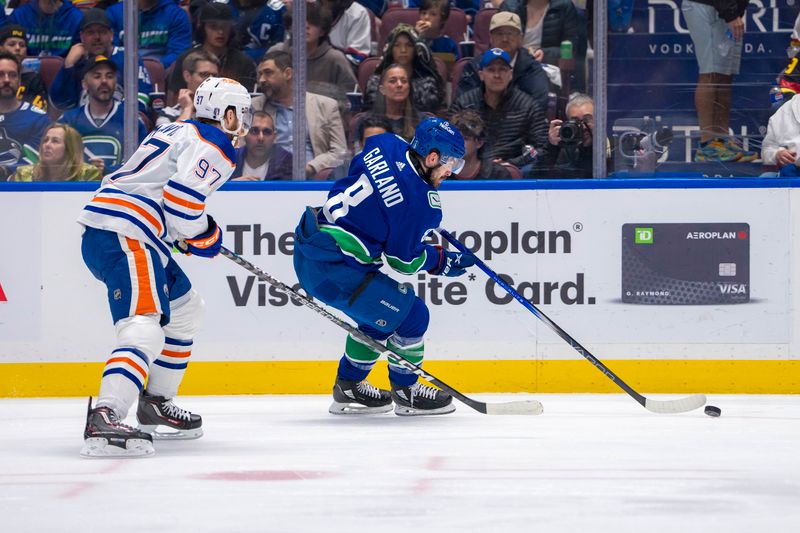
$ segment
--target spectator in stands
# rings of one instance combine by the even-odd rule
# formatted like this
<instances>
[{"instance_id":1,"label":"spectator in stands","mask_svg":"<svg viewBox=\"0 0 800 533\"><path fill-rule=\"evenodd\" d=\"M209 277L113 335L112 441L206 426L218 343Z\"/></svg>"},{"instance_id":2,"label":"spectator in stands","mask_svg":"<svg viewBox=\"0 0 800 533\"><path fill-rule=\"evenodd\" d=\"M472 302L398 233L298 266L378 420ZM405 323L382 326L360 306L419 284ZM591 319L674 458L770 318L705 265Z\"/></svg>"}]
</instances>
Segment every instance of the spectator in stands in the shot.
<instances>
[{"instance_id":1,"label":"spectator in stands","mask_svg":"<svg viewBox=\"0 0 800 533\"><path fill-rule=\"evenodd\" d=\"M458 45L454 40L441 33L450 15L450 0L422 0L419 10L420 17L415 26L416 30L432 51L433 55L441 59L450 68L461 57Z\"/></svg>"},{"instance_id":2,"label":"spectator in stands","mask_svg":"<svg viewBox=\"0 0 800 533\"><path fill-rule=\"evenodd\" d=\"M88 97L86 105L67 111L62 117L61 121L77 130L83 138L85 154L89 162L98 166L104 174L113 173L121 164L123 159L124 121L124 103L114 99L117 76L117 65L106 56L97 56L88 60L84 68L82 79L82 86ZM146 134L146 127L140 118L137 139L140 144Z\"/></svg>"},{"instance_id":3,"label":"spectator in stands","mask_svg":"<svg viewBox=\"0 0 800 533\"><path fill-rule=\"evenodd\" d=\"M561 138L561 128L564 123L561 119L555 119L550 122L548 133L548 142L545 148L539 152L536 164L536 172L538 176L558 178L591 178L593 174L593 142L594 112L593 100L588 95L577 93L572 96L567 103L565 111L566 118L571 128L576 128L580 133L576 138L566 141Z\"/></svg>"},{"instance_id":4,"label":"spectator in stands","mask_svg":"<svg viewBox=\"0 0 800 533\"><path fill-rule=\"evenodd\" d=\"M77 42L79 26L82 18L82 13L68 0L32 0L28 3L15 8L7 20L11 23L20 25L25 28L28 36L28 55L33 56L52 55L65 56L73 42Z\"/></svg>"},{"instance_id":5,"label":"spectator in stands","mask_svg":"<svg viewBox=\"0 0 800 533\"><path fill-rule=\"evenodd\" d=\"M455 7L462 9L465 13L469 24L472 25L475 16L478 10L481 9L482 0L455 0L450 3ZM422 0L408 0L403 3L407 3L407 7L412 8L421 8Z\"/></svg>"},{"instance_id":6,"label":"spectator in stands","mask_svg":"<svg viewBox=\"0 0 800 533\"><path fill-rule=\"evenodd\" d=\"M307 4L306 41L307 67L307 87L315 93L326 95L343 102L346 97L346 93L354 90L357 85L357 81L351 64L342 52L329 43L329 34L333 20L330 11L320 3L316 2Z\"/></svg>"},{"instance_id":7,"label":"spectator in stands","mask_svg":"<svg viewBox=\"0 0 800 533\"><path fill-rule=\"evenodd\" d=\"M17 97L45 111L47 110L48 98L47 89L38 71L26 67L24 62L27 57L27 37L25 29L17 24L0 27L0 49L10 53L15 56L22 66L20 86Z\"/></svg>"},{"instance_id":8,"label":"spectator in stands","mask_svg":"<svg viewBox=\"0 0 800 533\"><path fill-rule=\"evenodd\" d=\"M419 37L415 29L407 24L401 23L396 26L389 35L383 52L383 56L375 71L367 81L364 97L364 108L370 110L378 92L378 88L383 71L391 65L398 64L404 67L410 74L414 108L421 112L437 113L444 104L444 82L438 72L429 48Z\"/></svg>"},{"instance_id":9,"label":"spectator in stands","mask_svg":"<svg viewBox=\"0 0 800 533\"><path fill-rule=\"evenodd\" d=\"M21 65L15 56L5 51L0 51L0 181L4 181L15 172L18 165L35 163L38 158L37 152L42 135L49 122L47 114L43 111L27 102L18 100L17 96L20 86Z\"/></svg>"},{"instance_id":10,"label":"spectator in stands","mask_svg":"<svg viewBox=\"0 0 800 533\"><path fill-rule=\"evenodd\" d=\"M800 175L797 165L800 152L800 97L795 96L783 105L770 117L766 135L763 140L762 147L762 156L764 165L774 165L778 167L782 176L793 177Z\"/></svg>"},{"instance_id":11,"label":"spectator in stands","mask_svg":"<svg viewBox=\"0 0 800 533\"><path fill-rule=\"evenodd\" d=\"M370 18L366 8L353 0L321 0L322 4L328 8L332 15L332 28L329 36L331 44L344 52L348 60L355 66L371 54L371 29Z\"/></svg>"},{"instance_id":12,"label":"spectator in stands","mask_svg":"<svg viewBox=\"0 0 800 533\"><path fill-rule=\"evenodd\" d=\"M166 69L174 62L178 55L191 47L192 41L192 30L188 16L175 0L138 0L139 16L139 51L142 57L154 57L159 59ZM119 2L107 8L107 14L112 23L115 36L115 44L121 47L123 36L123 3Z\"/></svg>"},{"instance_id":13,"label":"spectator in stands","mask_svg":"<svg viewBox=\"0 0 800 533\"><path fill-rule=\"evenodd\" d=\"M392 125L388 119L384 116L375 114L366 115L363 120L359 121L356 129L355 142L356 153L361 152L365 143L366 139L372 136L393 131Z\"/></svg>"},{"instance_id":14,"label":"spectator in stands","mask_svg":"<svg viewBox=\"0 0 800 533\"><path fill-rule=\"evenodd\" d=\"M236 22L235 39L235 47L244 51L254 62L258 62L269 48L275 44L283 42L285 37L285 29L283 21L283 16L286 8L282 0L233 0L232 5Z\"/></svg>"},{"instance_id":15,"label":"spectator in stands","mask_svg":"<svg viewBox=\"0 0 800 533\"><path fill-rule=\"evenodd\" d=\"M275 146L276 133L272 116L262 111L256 111L252 118L252 124L245 138L245 145L236 150L236 168L230 179L246 181L292 180L292 154L279 146Z\"/></svg>"},{"instance_id":16,"label":"spectator in stands","mask_svg":"<svg viewBox=\"0 0 800 533\"><path fill-rule=\"evenodd\" d=\"M15 174L8 181L27 182L82 181L99 181L102 177L101 170L96 166L83 161L83 146L80 134L76 130L65 124L54 123L46 128L40 143L40 158L37 164L19 166Z\"/></svg>"},{"instance_id":17,"label":"spectator in stands","mask_svg":"<svg viewBox=\"0 0 800 533\"><path fill-rule=\"evenodd\" d=\"M51 87L50 100L55 107L63 110L72 108L86 103L87 95L81 93L81 74L89 58L102 55L111 59L117 67L118 76L114 96L116 100L122 101L124 94L123 76L124 50L113 46L113 32L111 23L104 10L95 8L85 11L80 27L79 42L71 47ZM153 90L150 76L141 59L139 59L138 72L138 100L141 111L146 112L149 106L149 95Z\"/></svg>"},{"instance_id":18,"label":"spectator in stands","mask_svg":"<svg viewBox=\"0 0 800 533\"><path fill-rule=\"evenodd\" d=\"M238 81L249 91L253 90L256 80L256 66L252 59L244 53L234 48L235 44L233 29L234 20L232 11L229 5L216 2L212 2L203 5L199 8L197 29L195 33L195 39L200 45L184 52L177 58L171 74L167 82L170 91L175 92L187 87L182 74L184 70L182 63L185 57L194 50L202 49L218 58L220 75Z\"/></svg>"},{"instance_id":19,"label":"spectator in stands","mask_svg":"<svg viewBox=\"0 0 800 533\"><path fill-rule=\"evenodd\" d=\"M157 126L177 121L194 119L194 94L198 87L207 77L219 77L219 65L216 57L202 49L195 49L188 54L181 63L183 67L182 78L186 86L178 91L177 102L174 106L167 106L159 112L156 121Z\"/></svg>"},{"instance_id":20,"label":"spectator in stands","mask_svg":"<svg viewBox=\"0 0 800 533\"><path fill-rule=\"evenodd\" d=\"M739 74L744 31L743 19L749 0L732 0L725 2L716 2L712 0L684 0L680 6L691 36L699 68L699 77L695 92L695 102L700 130L700 146L693 157L696 162L714 161L729 162L734 161L745 162L755 160L758 156L757 152L746 151L729 137L729 123L731 104L733 75ZM732 40L725 35L729 29L734 39Z\"/></svg>"},{"instance_id":21,"label":"spectator in stands","mask_svg":"<svg viewBox=\"0 0 800 533\"><path fill-rule=\"evenodd\" d=\"M383 71L378 89L378 94L372 109L372 113L386 118L391 126L390 131L404 138L410 142L414 135L416 127L424 117L414 108L411 93L411 84L406 69L398 64L393 64Z\"/></svg>"},{"instance_id":22,"label":"spectator in stands","mask_svg":"<svg viewBox=\"0 0 800 533\"><path fill-rule=\"evenodd\" d=\"M533 97L536 102L544 108L547 106L549 83L548 77L541 65L522 45L522 27L518 14L507 12L499 12L492 16L490 23L490 48L502 48L509 55L513 69L512 85ZM457 95L480 86L481 82L479 74L480 57L476 57L470 63L465 66L461 77L457 84Z\"/></svg>"},{"instance_id":23,"label":"spectator in stands","mask_svg":"<svg viewBox=\"0 0 800 533\"><path fill-rule=\"evenodd\" d=\"M336 101L328 97L306 92L306 105L307 136L305 140L306 164L306 177L312 177L325 168L336 168L348 156L343 124ZM258 69L259 89L264 94L253 99L252 106L255 111L264 111L273 116L277 133L276 144L291 152L293 148L292 144L293 102L293 90L292 86L293 72L291 55L283 51L267 52Z\"/></svg>"},{"instance_id":24,"label":"spectator in stands","mask_svg":"<svg viewBox=\"0 0 800 533\"><path fill-rule=\"evenodd\" d=\"M573 49L573 56L576 60L575 81L571 87L576 90L584 90L585 86L584 64L587 50L586 23L582 15L578 13L572 0L492 0L493 4L502 10L516 13L520 18L523 35L523 47L529 51L537 61L557 66L560 55L560 46L563 41L571 41Z\"/></svg>"},{"instance_id":25,"label":"spectator in stands","mask_svg":"<svg viewBox=\"0 0 800 533\"><path fill-rule=\"evenodd\" d=\"M511 84L512 74L511 61L509 56L503 49L495 48L486 51L481 55L480 68L481 87L467 91L459 95L449 110L454 114L466 109L472 109L477 111L487 126L486 143L483 147L482 156L496 162L504 161L515 165L525 174L531 161L529 150L524 147L531 145L541 152L547 141L547 124L543 108L530 96Z\"/></svg>"},{"instance_id":26,"label":"spectator in stands","mask_svg":"<svg viewBox=\"0 0 800 533\"><path fill-rule=\"evenodd\" d=\"M508 168L485 157L481 157L481 150L486 142L486 128L483 120L477 111L469 109L460 111L450 116L449 122L461 132L465 142L464 167L460 173L452 175L449 179L464 180L489 179L511 179L511 174Z\"/></svg>"}]
</instances>

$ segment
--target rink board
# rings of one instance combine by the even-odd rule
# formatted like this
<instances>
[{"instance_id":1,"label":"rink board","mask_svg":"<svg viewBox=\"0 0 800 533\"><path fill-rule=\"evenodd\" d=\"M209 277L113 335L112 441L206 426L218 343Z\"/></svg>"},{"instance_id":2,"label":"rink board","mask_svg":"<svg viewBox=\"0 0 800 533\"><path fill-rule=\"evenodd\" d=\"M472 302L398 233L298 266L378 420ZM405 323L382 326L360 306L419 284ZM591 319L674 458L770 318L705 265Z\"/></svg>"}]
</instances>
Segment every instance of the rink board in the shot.
<instances>
[{"instance_id":1,"label":"rink board","mask_svg":"<svg viewBox=\"0 0 800 533\"><path fill-rule=\"evenodd\" d=\"M490 266L633 387L646 392L800 393L797 263L798 194L793 181L761 180L575 180L571 181L449 184L442 188L443 226L458 236ZM6 186L0 189L0 250L0 396L71 396L94 392L114 337L103 286L91 276L80 258L80 228L73 219L92 194L92 186L31 185L28 189ZM298 306L222 256L212 261L182 256L178 260L207 302L206 324L198 336L182 394L287 393L317 393L328 391L343 344L343 332L310 310ZM478 269L470 276L454 279L392 275L410 284L431 308L431 324L426 339L426 366L436 375L465 392L604 392L616 390L614 385ZM294 227L304 206L321 204L327 184L231 184L210 199L208 208L225 227L225 244L285 283L296 283L291 261ZM686 294L694 304L678 304Z\"/></svg>"}]
</instances>

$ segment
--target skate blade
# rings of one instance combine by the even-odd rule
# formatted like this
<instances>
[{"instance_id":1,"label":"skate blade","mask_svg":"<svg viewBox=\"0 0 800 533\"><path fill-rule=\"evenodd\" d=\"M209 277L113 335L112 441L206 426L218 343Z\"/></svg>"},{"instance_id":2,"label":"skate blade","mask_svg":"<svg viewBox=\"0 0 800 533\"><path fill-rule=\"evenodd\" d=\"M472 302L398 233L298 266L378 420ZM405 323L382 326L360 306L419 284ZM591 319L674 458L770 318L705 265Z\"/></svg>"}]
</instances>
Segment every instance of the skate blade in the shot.
<instances>
[{"instance_id":1,"label":"skate blade","mask_svg":"<svg viewBox=\"0 0 800 533\"><path fill-rule=\"evenodd\" d=\"M329 408L329 413L336 415L367 415L389 413L392 409L392 404L390 403L384 406L369 407L356 403L343 403L334 401Z\"/></svg>"},{"instance_id":2,"label":"skate blade","mask_svg":"<svg viewBox=\"0 0 800 533\"><path fill-rule=\"evenodd\" d=\"M204 435L202 427L194 429L180 430L162 425L145 425L139 424L138 429L151 435L154 440L192 440L197 439Z\"/></svg>"},{"instance_id":3,"label":"skate blade","mask_svg":"<svg viewBox=\"0 0 800 533\"><path fill-rule=\"evenodd\" d=\"M84 445L80 453L81 457L88 458L120 458L124 457L137 458L154 455L155 449L150 441L143 439L127 439L125 448L109 444L107 438L97 437L85 439Z\"/></svg>"},{"instance_id":4,"label":"skate blade","mask_svg":"<svg viewBox=\"0 0 800 533\"><path fill-rule=\"evenodd\" d=\"M411 407L404 406L399 404L395 404L394 411L397 416L417 416L440 415L448 414L454 412L456 409L455 404L451 403L446 406L436 409L418 409Z\"/></svg>"}]
</instances>

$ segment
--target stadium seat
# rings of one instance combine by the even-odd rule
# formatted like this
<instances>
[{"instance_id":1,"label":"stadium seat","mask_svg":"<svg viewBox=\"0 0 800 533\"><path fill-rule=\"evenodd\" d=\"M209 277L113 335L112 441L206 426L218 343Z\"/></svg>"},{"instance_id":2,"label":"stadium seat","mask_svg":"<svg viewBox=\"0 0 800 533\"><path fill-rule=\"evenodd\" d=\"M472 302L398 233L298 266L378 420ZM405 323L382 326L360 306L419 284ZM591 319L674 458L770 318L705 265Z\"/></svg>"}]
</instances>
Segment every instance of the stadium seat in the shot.
<instances>
[{"instance_id":1,"label":"stadium seat","mask_svg":"<svg viewBox=\"0 0 800 533\"><path fill-rule=\"evenodd\" d=\"M477 56L486 51L489 47L489 31L490 21L493 15L499 11L495 8L483 8L478 11L476 15L474 25L475 55Z\"/></svg>"},{"instance_id":2,"label":"stadium seat","mask_svg":"<svg viewBox=\"0 0 800 533\"><path fill-rule=\"evenodd\" d=\"M156 92L165 92L166 80L166 73L163 64L158 59L151 57L142 58L144 65L150 76L153 86L153 90Z\"/></svg>"},{"instance_id":3,"label":"stadium seat","mask_svg":"<svg viewBox=\"0 0 800 533\"><path fill-rule=\"evenodd\" d=\"M359 64L357 78L360 91L364 94L368 80L377 67L381 60L381 57L368 57Z\"/></svg>"},{"instance_id":4,"label":"stadium seat","mask_svg":"<svg viewBox=\"0 0 800 533\"><path fill-rule=\"evenodd\" d=\"M473 59L472 57L466 57L460 59L454 64L451 75L452 99L454 102L458 94L457 87L463 73L464 69Z\"/></svg>"},{"instance_id":5,"label":"stadium seat","mask_svg":"<svg viewBox=\"0 0 800 533\"><path fill-rule=\"evenodd\" d=\"M402 8L398 9L390 9L384 14L379 32L378 53L382 55L383 48L390 33L399 23L406 23L414 26L419 18L419 10L415 8ZM449 17L446 23L442 33L448 36L458 43L464 40L464 35L467 30L467 21L465 12L458 8L451 8Z\"/></svg>"},{"instance_id":6,"label":"stadium seat","mask_svg":"<svg viewBox=\"0 0 800 533\"><path fill-rule=\"evenodd\" d=\"M40 61L39 73L45 86L49 90L57 74L63 65L64 59L59 56L44 56L39 57Z\"/></svg>"},{"instance_id":7,"label":"stadium seat","mask_svg":"<svg viewBox=\"0 0 800 533\"><path fill-rule=\"evenodd\" d=\"M507 162L502 162L501 165L508 170L510 175L510 179L522 179L522 174L519 168L512 164Z\"/></svg>"}]
</instances>

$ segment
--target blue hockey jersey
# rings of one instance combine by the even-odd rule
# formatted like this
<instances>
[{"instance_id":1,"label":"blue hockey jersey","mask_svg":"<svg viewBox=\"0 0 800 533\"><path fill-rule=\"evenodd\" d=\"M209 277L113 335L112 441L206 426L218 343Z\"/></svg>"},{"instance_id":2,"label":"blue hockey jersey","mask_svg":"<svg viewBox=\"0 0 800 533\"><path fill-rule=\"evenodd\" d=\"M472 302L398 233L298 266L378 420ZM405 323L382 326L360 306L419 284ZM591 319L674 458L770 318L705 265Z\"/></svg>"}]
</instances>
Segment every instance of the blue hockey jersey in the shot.
<instances>
[{"instance_id":1,"label":"blue hockey jersey","mask_svg":"<svg viewBox=\"0 0 800 533\"><path fill-rule=\"evenodd\" d=\"M90 115L88 105L83 106L67 111L62 117L60 121L73 127L81 134L83 141L85 158L87 162L93 158L101 158L105 164L104 174L116 171L122 163L123 157L124 123L124 103L114 102L112 109L106 118L98 125ZM140 118L137 139L140 144L146 135L146 127Z\"/></svg>"},{"instance_id":2,"label":"blue hockey jersey","mask_svg":"<svg viewBox=\"0 0 800 533\"><path fill-rule=\"evenodd\" d=\"M258 64L268 48L275 44L283 42L285 34L283 16L286 9L282 0L269 0L265 5L241 10L232 5L234 20L237 20L237 37L240 49Z\"/></svg>"},{"instance_id":3,"label":"blue hockey jersey","mask_svg":"<svg viewBox=\"0 0 800 533\"><path fill-rule=\"evenodd\" d=\"M71 67L61 67L56 76L50 88L50 100L52 104L60 109L69 109L86 103L86 96L81 87L81 78L80 74L87 60L81 59ZM141 59L138 60L138 99L140 111L147 112L149 105L149 95L153 90L151 78ZM116 100L122 101L124 96L124 49L115 46L109 59L117 65L117 85L114 95Z\"/></svg>"},{"instance_id":4,"label":"blue hockey jersey","mask_svg":"<svg viewBox=\"0 0 800 533\"><path fill-rule=\"evenodd\" d=\"M181 53L190 48L192 44L192 30L188 15L180 8L175 0L159 0L155 7L143 12L139 11L139 50L142 57L156 57L161 61L165 68L169 67ZM121 46L123 37L123 3L119 2L108 8L106 12L115 34L115 45Z\"/></svg>"},{"instance_id":5,"label":"blue hockey jersey","mask_svg":"<svg viewBox=\"0 0 800 533\"><path fill-rule=\"evenodd\" d=\"M398 136L389 133L368 137L363 151L354 158L350 165L348 177L336 181L330 190L327 201L319 212L320 230L328 233L333 237L351 265L365 271L376 270L385 262L396 271L407 274L430 269L438 263L439 253L436 248L424 242L429 233L440 225L442 217L441 203L438 192L419 175L411 162L408 143Z\"/></svg>"},{"instance_id":6,"label":"blue hockey jersey","mask_svg":"<svg viewBox=\"0 0 800 533\"><path fill-rule=\"evenodd\" d=\"M79 28L83 15L69 0L64 0L60 8L52 15L46 15L39 10L38 2L30 2L15 9L8 19L9 23L22 25L26 30L28 42L27 47L27 56L55 55L64 57L74 42L79 42Z\"/></svg>"},{"instance_id":7,"label":"blue hockey jersey","mask_svg":"<svg viewBox=\"0 0 800 533\"><path fill-rule=\"evenodd\" d=\"M47 113L27 102L22 102L20 106L16 111L0 114L0 165L13 173L18 165L33 164L39 161L38 150L43 133L50 122Z\"/></svg>"}]
</instances>

